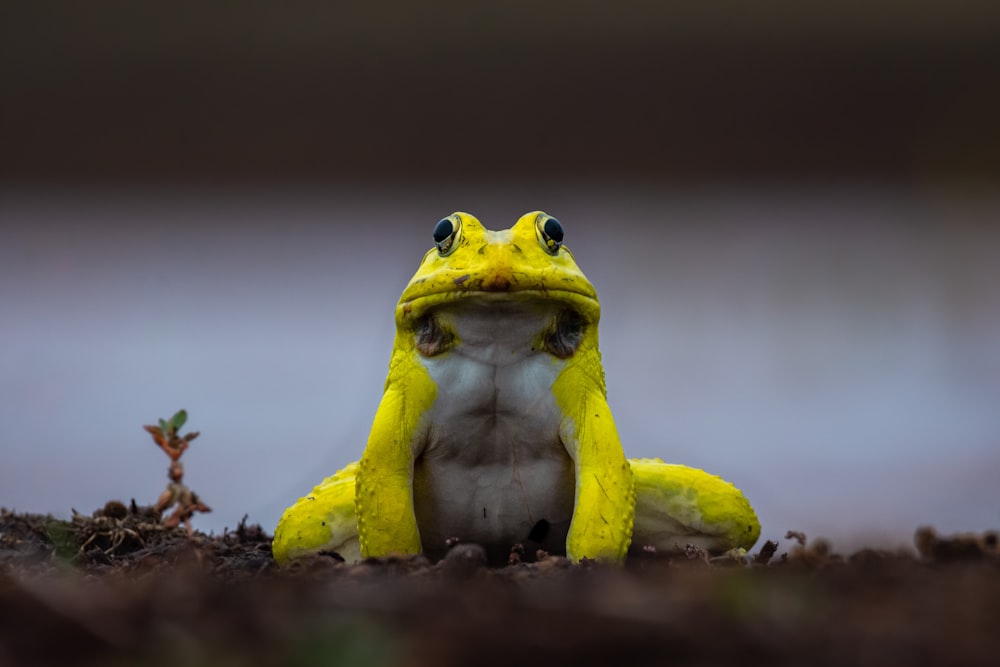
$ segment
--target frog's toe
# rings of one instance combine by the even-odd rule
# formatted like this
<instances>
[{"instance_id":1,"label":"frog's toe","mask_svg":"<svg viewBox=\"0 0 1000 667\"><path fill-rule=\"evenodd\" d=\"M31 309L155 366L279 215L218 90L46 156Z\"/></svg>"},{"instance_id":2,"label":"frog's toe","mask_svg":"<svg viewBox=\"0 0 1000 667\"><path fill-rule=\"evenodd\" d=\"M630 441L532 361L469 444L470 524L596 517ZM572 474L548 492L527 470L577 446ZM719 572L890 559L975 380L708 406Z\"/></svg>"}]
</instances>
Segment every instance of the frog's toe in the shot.
<instances>
[{"instance_id":1,"label":"frog's toe","mask_svg":"<svg viewBox=\"0 0 1000 667\"><path fill-rule=\"evenodd\" d=\"M697 469L675 464L667 464L657 459L631 459L636 491L636 507L633 534L630 551L635 553L652 546L659 553L679 551L689 544L701 547L710 552L722 552L737 548L750 549L760 536L760 525L755 512L741 491L721 478Z\"/></svg>"},{"instance_id":2,"label":"frog's toe","mask_svg":"<svg viewBox=\"0 0 1000 667\"><path fill-rule=\"evenodd\" d=\"M315 487L311 493L301 498L284 512L275 529L272 549L275 560L280 565L297 558L321 552L336 552L348 563L360 561L361 557L355 508L355 478L357 463L351 463Z\"/></svg>"}]
</instances>

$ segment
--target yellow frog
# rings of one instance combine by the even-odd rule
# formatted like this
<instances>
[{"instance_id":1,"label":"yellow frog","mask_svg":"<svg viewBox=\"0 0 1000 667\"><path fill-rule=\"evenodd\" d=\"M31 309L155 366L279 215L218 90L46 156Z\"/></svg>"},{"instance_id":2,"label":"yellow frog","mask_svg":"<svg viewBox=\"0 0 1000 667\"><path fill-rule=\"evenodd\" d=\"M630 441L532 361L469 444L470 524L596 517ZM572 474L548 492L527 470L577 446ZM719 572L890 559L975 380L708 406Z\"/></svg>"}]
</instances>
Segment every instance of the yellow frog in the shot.
<instances>
[{"instance_id":1,"label":"yellow frog","mask_svg":"<svg viewBox=\"0 0 1000 667\"><path fill-rule=\"evenodd\" d=\"M505 563L512 545L523 544L529 557L535 550L618 563L632 550L674 551L692 543L714 552L753 546L761 531L755 513L738 488L703 471L650 459L626 459L609 409L598 342L599 302L595 291L563 243L564 229L556 219L538 210L522 216L510 230L490 231L471 215L458 212L438 222L433 232L435 247L428 251L395 308L396 336L385 388L363 457L327 479L285 511L274 533L273 552L278 563L320 550L336 552L349 561L375 556L424 553L432 558L442 557L453 539L483 545L492 563Z\"/></svg>"}]
</instances>

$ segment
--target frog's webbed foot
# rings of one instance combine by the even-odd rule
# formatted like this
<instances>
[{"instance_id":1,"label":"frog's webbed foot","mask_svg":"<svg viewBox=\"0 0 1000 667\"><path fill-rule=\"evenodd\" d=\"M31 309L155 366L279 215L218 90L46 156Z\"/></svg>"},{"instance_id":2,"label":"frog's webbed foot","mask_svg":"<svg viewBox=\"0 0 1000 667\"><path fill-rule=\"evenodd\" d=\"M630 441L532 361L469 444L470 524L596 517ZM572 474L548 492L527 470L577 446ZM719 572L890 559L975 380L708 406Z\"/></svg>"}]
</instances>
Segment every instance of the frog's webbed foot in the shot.
<instances>
[{"instance_id":1,"label":"frog's webbed foot","mask_svg":"<svg viewBox=\"0 0 1000 667\"><path fill-rule=\"evenodd\" d=\"M297 558L322 552L336 552L348 563L360 561L361 557L355 503L356 474L359 463L353 462L319 484L307 495L285 510L275 530L272 548L274 558L280 565Z\"/></svg>"},{"instance_id":2,"label":"frog's webbed foot","mask_svg":"<svg viewBox=\"0 0 1000 667\"><path fill-rule=\"evenodd\" d=\"M664 463L658 459L629 459L635 478L636 504L633 535L629 553L634 555L652 546L658 553L682 552L688 543L712 553L720 553L736 548L750 549L760 536L760 524L752 507L739 489L720 478L698 469L680 465Z\"/></svg>"}]
</instances>

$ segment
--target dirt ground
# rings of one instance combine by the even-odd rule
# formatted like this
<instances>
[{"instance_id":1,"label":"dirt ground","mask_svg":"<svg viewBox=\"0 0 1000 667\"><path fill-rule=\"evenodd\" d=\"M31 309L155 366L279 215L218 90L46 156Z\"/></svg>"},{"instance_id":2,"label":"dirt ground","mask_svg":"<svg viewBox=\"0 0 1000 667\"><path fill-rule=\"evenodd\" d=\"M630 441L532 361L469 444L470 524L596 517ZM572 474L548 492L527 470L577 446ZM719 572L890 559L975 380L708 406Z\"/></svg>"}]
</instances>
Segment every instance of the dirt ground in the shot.
<instances>
[{"instance_id":1,"label":"dirt ground","mask_svg":"<svg viewBox=\"0 0 1000 667\"><path fill-rule=\"evenodd\" d=\"M860 551L846 556L833 553L825 542L790 533L780 544L764 543L745 558L712 558L696 549L671 557L652 553L620 570L591 563L573 565L556 555L489 570L477 545L457 544L439 564L421 558L372 560L349 567L330 554L278 569L271 556L270 539L259 527L242 524L220 536L163 529L145 509L111 502L92 516L74 514L72 522L0 510L0 666L52 664L95 665L458 665L764 664L773 665L1000 665L1000 553L996 533L940 538L927 528L917 531L913 552Z\"/></svg>"}]
</instances>

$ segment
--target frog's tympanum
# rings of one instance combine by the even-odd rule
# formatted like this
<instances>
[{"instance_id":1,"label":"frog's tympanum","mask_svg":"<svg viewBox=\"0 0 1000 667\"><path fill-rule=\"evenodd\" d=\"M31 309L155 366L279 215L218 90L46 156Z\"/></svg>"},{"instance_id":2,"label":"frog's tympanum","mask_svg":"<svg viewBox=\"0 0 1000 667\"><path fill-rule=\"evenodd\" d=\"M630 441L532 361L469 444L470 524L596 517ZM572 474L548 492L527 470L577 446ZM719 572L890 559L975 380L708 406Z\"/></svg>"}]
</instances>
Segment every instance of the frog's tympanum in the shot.
<instances>
[{"instance_id":1,"label":"frog's tympanum","mask_svg":"<svg viewBox=\"0 0 1000 667\"><path fill-rule=\"evenodd\" d=\"M395 309L396 335L384 393L363 455L286 510L275 531L273 550L278 563L315 552L337 552L349 562L365 557L423 553L433 559L441 557L455 540L483 545L492 563L505 563L513 545L521 544L529 558L538 548L576 560L586 558L621 563L630 551L674 552L690 543L712 552L752 547L761 530L753 510L738 488L703 471L650 459L626 459L608 404L598 342L599 302L595 291L564 244L561 223L543 212L532 212L505 231L488 231L471 215L459 212L439 221L433 231L433 242Z\"/></svg>"}]
</instances>

